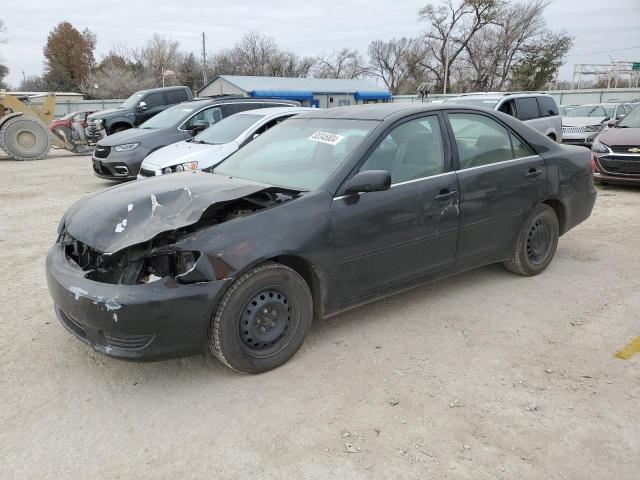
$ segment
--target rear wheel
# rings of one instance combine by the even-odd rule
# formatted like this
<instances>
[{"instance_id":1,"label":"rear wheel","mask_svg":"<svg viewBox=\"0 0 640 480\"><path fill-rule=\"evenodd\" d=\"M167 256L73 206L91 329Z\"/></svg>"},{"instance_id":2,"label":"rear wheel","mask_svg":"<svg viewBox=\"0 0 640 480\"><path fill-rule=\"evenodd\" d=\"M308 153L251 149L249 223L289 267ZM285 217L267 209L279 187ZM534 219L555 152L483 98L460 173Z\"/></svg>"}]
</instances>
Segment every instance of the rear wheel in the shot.
<instances>
[{"instance_id":1,"label":"rear wheel","mask_svg":"<svg viewBox=\"0 0 640 480\"><path fill-rule=\"evenodd\" d=\"M254 268L236 280L222 298L211 322L209 337L209 349L217 358L230 368L243 373L261 373L280 366L293 356L302 344L311 324L313 314L312 297L308 287L303 278L290 268L276 263L266 263Z\"/></svg>"},{"instance_id":2,"label":"rear wheel","mask_svg":"<svg viewBox=\"0 0 640 480\"><path fill-rule=\"evenodd\" d=\"M22 161L31 160L38 160L44 158L50 150L52 141L51 136L46 126L39 120L35 118L23 116L19 116L9 120L4 124L0 130L0 146L8 155L16 160Z\"/></svg>"},{"instance_id":3,"label":"rear wheel","mask_svg":"<svg viewBox=\"0 0 640 480\"><path fill-rule=\"evenodd\" d=\"M527 276L538 275L549 265L556 251L559 235L559 223L555 211L549 205L543 204L535 207L523 225L517 239L512 257L504 262L505 267L512 272Z\"/></svg>"}]
</instances>

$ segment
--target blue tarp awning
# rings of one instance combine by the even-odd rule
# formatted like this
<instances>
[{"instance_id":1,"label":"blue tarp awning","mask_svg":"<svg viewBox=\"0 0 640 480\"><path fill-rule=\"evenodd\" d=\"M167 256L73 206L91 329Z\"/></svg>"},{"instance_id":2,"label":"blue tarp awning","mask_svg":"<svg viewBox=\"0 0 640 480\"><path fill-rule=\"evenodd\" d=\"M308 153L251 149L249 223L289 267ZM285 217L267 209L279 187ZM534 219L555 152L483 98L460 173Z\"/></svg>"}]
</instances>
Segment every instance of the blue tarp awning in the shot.
<instances>
[{"instance_id":1,"label":"blue tarp awning","mask_svg":"<svg viewBox=\"0 0 640 480\"><path fill-rule=\"evenodd\" d=\"M356 100L387 100L391 99L391 93L387 91L388 92L382 91L356 91L354 95Z\"/></svg>"},{"instance_id":2,"label":"blue tarp awning","mask_svg":"<svg viewBox=\"0 0 640 480\"><path fill-rule=\"evenodd\" d=\"M313 100L313 94L311 91L287 90L254 90L250 92L250 96L256 98L276 98L294 100L300 101L309 100Z\"/></svg>"}]
</instances>

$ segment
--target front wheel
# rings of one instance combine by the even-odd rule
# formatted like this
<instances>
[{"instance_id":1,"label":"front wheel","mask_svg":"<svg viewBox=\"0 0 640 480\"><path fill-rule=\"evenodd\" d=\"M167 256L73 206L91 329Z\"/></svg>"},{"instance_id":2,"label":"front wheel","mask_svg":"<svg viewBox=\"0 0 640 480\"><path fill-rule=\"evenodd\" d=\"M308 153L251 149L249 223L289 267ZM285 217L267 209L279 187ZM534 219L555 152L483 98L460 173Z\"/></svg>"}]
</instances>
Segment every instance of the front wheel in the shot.
<instances>
[{"instance_id":1,"label":"front wheel","mask_svg":"<svg viewBox=\"0 0 640 480\"><path fill-rule=\"evenodd\" d=\"M515 244L512 257L504 262L505 267L512 272L527 276L532 276L541 273L550 263L554 256L557 246L559 235L559 223L555 211L549 205L543 204L535 207L523 225Z\"/></svg>"},{"instance_id":2,"label":"front wheel","mask_svg":"<svg viewBox=\"0 0 640 480\"><path fill-rule=\"evenodd\" d=\"M252 374L264 372L280 366L295 354L302 344L310 327L313 315L312 297L308 286L304 279L289 267L276 263L265 263L254 268L236 280L225 294L219 304L211 322L209 334L209 349L222 363L239 372Z\"/></svg>"}]
</instances>

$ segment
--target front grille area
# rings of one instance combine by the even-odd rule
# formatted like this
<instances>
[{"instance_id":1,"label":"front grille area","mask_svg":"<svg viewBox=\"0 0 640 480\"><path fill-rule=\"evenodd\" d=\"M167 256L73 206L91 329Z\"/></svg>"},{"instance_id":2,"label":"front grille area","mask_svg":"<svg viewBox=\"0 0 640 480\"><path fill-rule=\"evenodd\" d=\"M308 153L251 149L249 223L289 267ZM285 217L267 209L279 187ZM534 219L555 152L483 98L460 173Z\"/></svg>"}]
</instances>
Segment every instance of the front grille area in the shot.
<instances>
[{"instance_id":1,"label":"front grille area","mask_svg":"<svg viewBox=\"0 0 640 480\"><path fill-rule=\"evenodd\" d=\"M122 334L116 335L112 335L105 332L104 336L106 344L111 347L129 351L140 350L147 347L152 342L155 337L153 334L133 335L128 335Z\"/></svg>"},{"instance_id":2,"label":"front grille area","mask_svg":"<svg viewBox=\"0 0 640 480\"><path fill-rule=\"evenodd\" d=\"M99 158L107 158L109 155L111 150L111 146L96 146L94 152L94 157Z\"/></svg>"},{"instance_id":3,"label":"front grille area","mask_svg":"<svg viewBox=\"0 0 640 480\"><path fill-rule=\"evenodd\" d=\"M147 177L151 177L156 175L155 171L150 170L143 168L141 168L140 171L140 175Z\"/></svg>"},{"instance_id":4,"label":"front grille area","mask_svg":"<svg viewBox=\"0 0 640 480\"><path fill-rule=\"evenodd\" d=\"M640 145L625 145L627 146L621 145L623 146L610 146L611 150L615 153L632 154L636 154L640 153L640 146ZM630 149L638 149L639 151L635 152L629 152Z\"/></svg>"},{"instance_id":5,"label":"front grille area","mask_svg":"<svg viewBox=\"0 0 640 480\"><path fill-rule=\"evenodd\" d=\"M565 133L584 133L587 131L586 128L587 127L562 127L562 132Z\"/></svg>"},{"instance_id":6,"label":"front grille area","mask_svg":"<svg viewBox=\"0 0 640 480\"><path fill-rule=\"evenodd\" d=\"M640 154L637 159L633 158L632 159L619 157L601 157L598 161L601 167L606 173L622 175L640 175Z\"/></svg>"}]
</instances>

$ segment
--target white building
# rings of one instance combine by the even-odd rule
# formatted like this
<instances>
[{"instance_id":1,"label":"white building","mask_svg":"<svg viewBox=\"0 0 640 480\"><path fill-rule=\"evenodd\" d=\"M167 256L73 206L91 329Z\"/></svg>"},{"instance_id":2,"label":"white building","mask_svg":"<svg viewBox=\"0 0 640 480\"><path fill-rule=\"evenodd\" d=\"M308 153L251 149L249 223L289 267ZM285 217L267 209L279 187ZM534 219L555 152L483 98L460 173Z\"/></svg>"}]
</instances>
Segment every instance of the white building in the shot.
<instances>
[{"instance_id":1,"label":"white building","mask_svg":"<svg viewBox=\"0 0 640 480\"><path fill-rule=\"evenodd\" d=\"M299 101L305 106L312 106L323 108L352 105L366 103L374 103L391 101L391 93L386 89L364 80L354 79L331 79L249 76L221 75L216 77L197 92L198 96L205 97L220 95L238 95L256 98L279 98Z\"/></svg>"}]
</instances>

